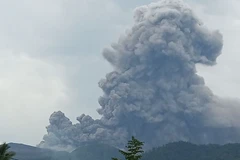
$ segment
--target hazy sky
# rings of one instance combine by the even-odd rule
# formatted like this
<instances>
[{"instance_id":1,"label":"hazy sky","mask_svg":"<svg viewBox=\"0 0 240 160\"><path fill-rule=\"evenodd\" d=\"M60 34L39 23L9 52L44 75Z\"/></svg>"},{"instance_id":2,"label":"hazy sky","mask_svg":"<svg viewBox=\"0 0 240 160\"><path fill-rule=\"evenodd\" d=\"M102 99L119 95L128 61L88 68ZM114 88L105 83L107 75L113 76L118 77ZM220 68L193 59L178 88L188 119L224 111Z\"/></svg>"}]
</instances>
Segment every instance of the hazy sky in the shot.
<instances>
[{"instance_id":1,"label":"hazy sky","mask_svg":"<svg viewBox=\"0 0 240 160\"><path fill-rule=\"evenodd\" d=\"M98 86L98 82L104 75L112 69L103 59L101 55L101 50L115 41L132 23L133 9L137 6L150 3L152 0L131 0L131 2L123 0L20 0L0 0L0 141L14 142L18 142L35 145L41 141L42 137L46 132L45 128L48 124L48 119L51 113L55 111L61 110L74 121L76 117L84 113L89 114L97 119L98 115L95 110L99 107L97 100L102 93ZM237 74L240 67L240 46L240 0L200 0L186 0L201 20L210 28L219 29L224 37L224 46L223 53L218 59L218 64L213 67L198 66L199 74L203 76L208 86L213 90L215 94L225 97L229 97L240 98L240 75Z\"/></svg>"}]
</instances>

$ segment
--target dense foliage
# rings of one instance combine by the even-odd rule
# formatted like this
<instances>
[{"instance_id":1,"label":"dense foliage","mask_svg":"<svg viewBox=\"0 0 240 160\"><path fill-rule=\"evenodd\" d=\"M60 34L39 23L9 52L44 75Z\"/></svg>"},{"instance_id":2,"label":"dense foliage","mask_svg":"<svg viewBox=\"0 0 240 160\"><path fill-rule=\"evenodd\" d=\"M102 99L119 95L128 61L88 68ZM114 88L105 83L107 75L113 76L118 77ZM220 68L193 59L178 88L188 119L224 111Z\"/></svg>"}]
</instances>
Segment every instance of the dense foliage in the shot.
<instances>
[{"instance_id":1,"label":"dense foliage","mask_svg":"<svg viewBox=\"0 0 240 160\"><path fill-rule=\"evenodd\" d=\"M144 152L142 148L142 147L144 143L138 140L134 137L132 137L132 138L129 142L128 140L128 145L126 147L127 151L121 150L118 151L124 156L126 160L140 160L138 159L142 158L142 153ZM112 158L112 160L118 160L118 158Z\"/></svg>"},{"instance_id":2,"label":"dense foliage","mask_svg":"<svg viewBox=\"0 0 240 160\"><path fill-rule=\"evenodd\" d=\"M197 145L186 142L178 142L174 143L171 143L161 147L154 149L153 150L146 153L144 155L142 160L240 160L240 144L229 144L221 146L222 145L215 145L211 144L207 145Z\"/></svg>"},{"instance_id":3,"label":"dense foliage","mask_svg":"<svg viewBox=\"0 0 240 160\"><path fill-rule=\"evenodd\" d=\"M11 160L15 158L13 158L16 154L16 153L12 151L9 151L10 147L8 144L4 143L0 145L0 160Z\"/></svg>"}]
</instances>

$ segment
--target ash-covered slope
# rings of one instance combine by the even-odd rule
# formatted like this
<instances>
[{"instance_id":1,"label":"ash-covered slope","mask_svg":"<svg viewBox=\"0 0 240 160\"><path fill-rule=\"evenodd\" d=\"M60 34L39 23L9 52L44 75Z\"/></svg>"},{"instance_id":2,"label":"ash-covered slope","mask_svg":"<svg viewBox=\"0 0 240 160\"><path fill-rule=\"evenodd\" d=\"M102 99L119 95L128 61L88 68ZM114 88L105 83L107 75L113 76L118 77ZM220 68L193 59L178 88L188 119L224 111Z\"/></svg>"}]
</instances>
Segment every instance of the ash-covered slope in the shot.
<instances>
[{"instance_id":1,"label":"ash-covered slope","mask_svg":"<svg viewBox=\"0 0 240 160\"><path fill-rule=\"evenodd\" d=\"M108 62L113 66L114 70L99 82L99 86L105 94L99 98L99 103L101 107L97 110L102 118L95 120L89 116L84 114L77 118L80 123L74 124L61 112L56 112L51 115L50 120L50 124L47 128L47 132L39 146L44 148L61 149L68 149L75 148L86 142L96 141L112 145L118 147L122 147L132 135L145 142L145 147L149 148L170 142L182 140L198 143L215 143L238 142L240 139L239 129L232 121L230 111L227 118L223 116L225 109L230 107L225 101L213 95L211 91L204 83L204 79L196 74L196 64L212 65L216 64L216 59L221 53L223 43L221 34L217 31L211 31L207 29L186 4L179 0L162 0L162 1L139 7L135 10L134 19L134 25L118 41L103 51L103 55Z\"/></svg>"},{"instance_id":2,"label":"ash-covered slope","mask_svg":"<svg viewBox=\"0 0 240 160\"><path fill-rule=\"evenodd\" d=\"M10 150L16 152L16 156L13 158L16 158L18 160L70 160L70 154L67 152L51 151L53 150L44 149L35 147L22 144L13 143L9 143L10 148L11 146Z\"/></svg>"},{"instance_id":3,"label":"ash-covered slope","mask_svg":"<svg viewBox=\"0 0 240 160\"><path fill-rule=\"evenodd\" d=\"M79 160L77 159L86 160L100 160L98 159L106 160L110 160L114 157L117 157L123 159L125 158L120 154L119 150L111 146L103 144L97 143L89 143L91 144L86 144L82 146L79 147L70 154L71 156L71 160Z\"/></svg>"},{"instance_id":4,"label":"ash-covered slope","mask_svg":"<svg viewBox=\"0 0 240 160\"><path fill-rule=\"evenodd\" d=\"M22 144L10 143L10 150L16 152L16 156L14 157L18 160L80 160L78 159L85 160L111 160L112 157L116 157L123 158L123 156L119 153L118 149L115 148L108 145L101 144L97 143L93 143L85 144L81 146L72 152L70 153L61 151L61 152L57 151L53 151L51 150L34 147Z\"/></svg>"}]
</instances>

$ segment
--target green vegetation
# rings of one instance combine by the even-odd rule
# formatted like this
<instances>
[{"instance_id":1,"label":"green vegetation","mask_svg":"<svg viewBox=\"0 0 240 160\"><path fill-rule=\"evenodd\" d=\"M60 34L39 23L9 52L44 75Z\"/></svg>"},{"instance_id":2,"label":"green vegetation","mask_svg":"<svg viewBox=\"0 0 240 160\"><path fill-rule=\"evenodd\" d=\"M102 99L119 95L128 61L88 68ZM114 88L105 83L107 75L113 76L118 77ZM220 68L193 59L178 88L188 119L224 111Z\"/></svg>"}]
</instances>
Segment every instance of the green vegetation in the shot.
<instances>
[{"instance_id":1,"label":"green vegetation","mask_svg":"<svg viewBox=\"0 0 240 160\"><path fill-rule=\"evenodd\" d=\"M127 147L126 145L127 151L119 150L120 153L124 156L126 160L138 160L142 158L142 153L144 152L142 148L142 147L144 143L138 140L134 137L131 138L133 139L129 141ZM112 158L112 160L119 160L116 158Z\"/></svg>"},{"instance_id":2,"label":"green vegetation","mask_svg":"<svg viewBox=\"0 0 240 160\"><path fill-rule=\"evenodd\" d=\"M240 160L240 144L236 144L216 145L211 144L207 145L197 145L186 142L174 142L176 143L171 143L161 147L157 148L154 149L145 153L142 159L143 160Z\"/></svg>"},{"instance_id":3,"label":"green vegetation","mask_svg":"<svg viewBox=\"0 0 240 160\"><path fill-rule=\"evenodd\" d=\"M113 147L103 144L95 143L84 145L78 148L74 151L70 153L64 152L57 152L24 145L10 144L11 148L18 154L14 157L19 160L111 160L111 157L118 157L114 160L122 159L120 160L128 160L136 158L136 156L127 156L130 155L141 155L137 156L137 160L141 159L142 160L240 160L240 144L212 145L214 144L204 145L197 145L186 142L180 142L170 143L143 153L141 148L143 143L136 143L137 141L132 139L128 145L126 149L128 151L119 152L119 150ZM133 153L134 150L139 150L138 154ZM138 145L138 149L133 147ZM128 154L121 154L126 153Z\"/></svg>"},{"instance_id":4,"label":"green vegetation","mask_svg":"<svg viewBox=\"0 0 240 160\"><path fill-rule=\"evenodd\" d=\"M11 160L15 158L13 158L16 154L16 153L12 151L9 151L10 147L8 144L4 143L0 145L0 160Z\"/></svg>"}]
</instances>

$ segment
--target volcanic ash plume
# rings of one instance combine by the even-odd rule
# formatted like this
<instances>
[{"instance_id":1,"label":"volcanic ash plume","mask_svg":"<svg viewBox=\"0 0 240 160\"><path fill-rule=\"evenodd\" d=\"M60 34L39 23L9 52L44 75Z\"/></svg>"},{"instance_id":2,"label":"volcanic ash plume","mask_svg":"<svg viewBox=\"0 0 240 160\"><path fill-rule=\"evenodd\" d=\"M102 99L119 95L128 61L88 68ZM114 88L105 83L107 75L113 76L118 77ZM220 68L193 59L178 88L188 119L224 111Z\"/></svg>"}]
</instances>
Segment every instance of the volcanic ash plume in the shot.
<instances>
[{"instance_id":1,"label":"volcanic ash plume","mask_svg":"<svg viewBox=\"0 0 240 160\"><path fill-rule=\"evenodd\" d=\"M76 147L86 143L97 141L119 147L123 147L127 140L133 135L145 142L145 147L149 148L170 142L182 140L198 143L224 143L238 140L238 131L234 127L227 125L218 125L215 111L218 105L223 103L204 85L204 79L196 74L196 63L208 65L214 65L216 62L216 58L220 55L222 47L222 35L217 31L209 31L195 16L192 11L187 5L180 1L172 0L165 0L145 6L141 6L135 10L134 18L135 22L131 29L119 39L118 43L112 44L111 48L105 49L102 54L108 62L113 66L114 70L98 83L104 94L99 100L101 108L97 110L102 117L101 119L95 120L89 116L84 114L77 118L80 123L74 124L60 112L53 113L50 118L50 124L47 128L47 132L39 146L47 148L57 148L66 146Z\"/></svg>"}]
</instances>

